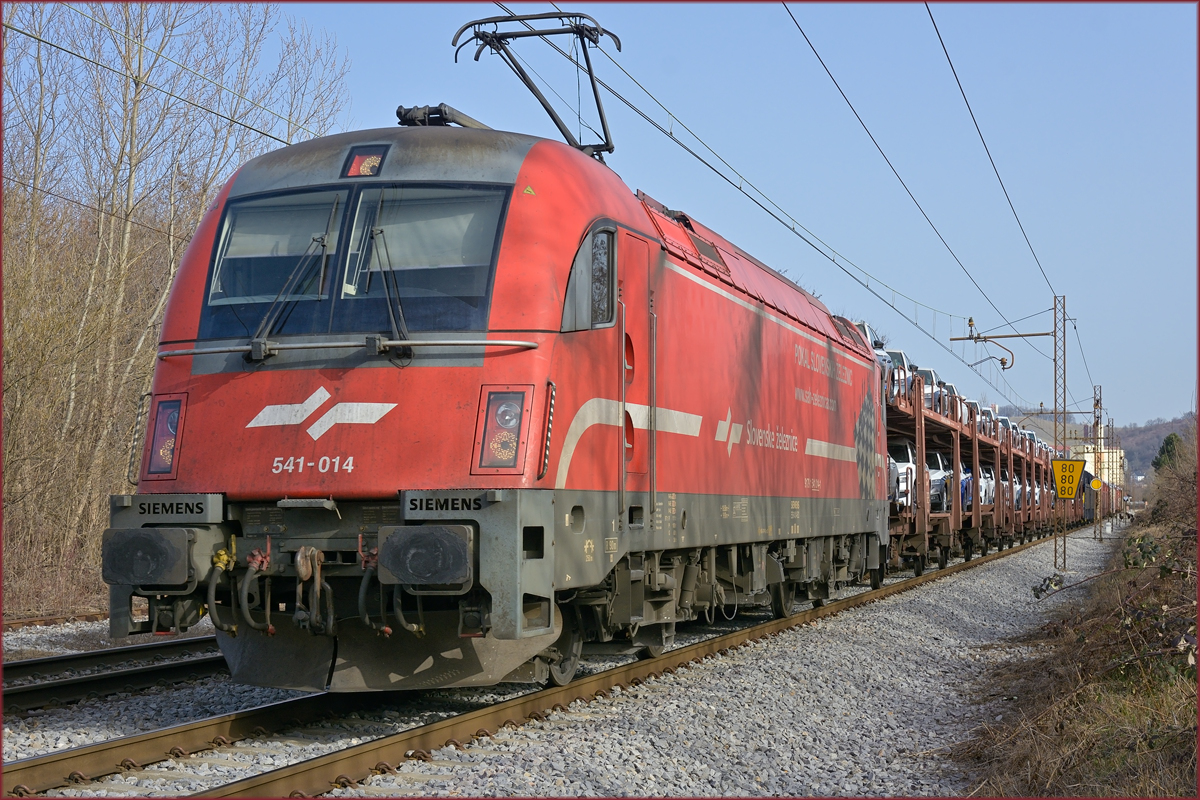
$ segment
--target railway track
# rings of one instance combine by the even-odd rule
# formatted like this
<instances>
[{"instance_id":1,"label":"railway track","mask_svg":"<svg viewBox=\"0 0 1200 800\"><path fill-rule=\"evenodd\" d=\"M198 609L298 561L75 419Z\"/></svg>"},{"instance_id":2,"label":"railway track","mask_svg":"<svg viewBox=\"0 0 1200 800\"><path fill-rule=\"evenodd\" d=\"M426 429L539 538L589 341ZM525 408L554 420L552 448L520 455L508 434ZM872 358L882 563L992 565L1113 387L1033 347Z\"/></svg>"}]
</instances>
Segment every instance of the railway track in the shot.
<instances>
[{"instance_id":1,"label":"railway track","mask_svg":"<svg viewBox=\"0 0 1200 800\"><path fill-rule=\"evenodd\" d=\"M170 684L227 672L225 661L219 650L214 635L63 655L6 662L4 668L3 704L9 713L63 704L88 698Z\"/></svg>"},{"instance_id":2,"label":"railway track","mask_svg":"<svg viewBox=\"0 0 1200 800\"><path fill-rule=\"evenodd\" d=\"M297 796L322 794L337 786L350 786L372 774L389 771L408 757L428 760L433 749L486 736L505 726L519 725L580 700L587 702L608 694L614 687L638 684L758 640L884 598L1029 548L1048 539L1037 540L868 591L787 617L755 625L666 652L657 659L633 662L576 679L565 687L552 687L344 748L202 791L198 796L231 797ZM114 773L147 772L147 766L170 759L186 765L188 758L234 755L239 746L264 742L262 738L387 701L383 693L349 694L322 693L47 755L10 762L4 765L4 791L6 796L27 796L74 783L79 785ZM187 773L158 770L155 775L183 778Z\"/></svg>"},{"instance_id":3,"label":"railway track","mask_svg":"<svg viewBox=\"0 0 1200 800\"><path fill-rule=\"evenodd\" d=\"M49 626L74 622L94 622L108 619L109 615L105 610L95 612L85 612L69 615L39 617L19 618L4 620L3 625L4 632L15 630L27 627L34 627Z\"/></svg>"}]
</instances>

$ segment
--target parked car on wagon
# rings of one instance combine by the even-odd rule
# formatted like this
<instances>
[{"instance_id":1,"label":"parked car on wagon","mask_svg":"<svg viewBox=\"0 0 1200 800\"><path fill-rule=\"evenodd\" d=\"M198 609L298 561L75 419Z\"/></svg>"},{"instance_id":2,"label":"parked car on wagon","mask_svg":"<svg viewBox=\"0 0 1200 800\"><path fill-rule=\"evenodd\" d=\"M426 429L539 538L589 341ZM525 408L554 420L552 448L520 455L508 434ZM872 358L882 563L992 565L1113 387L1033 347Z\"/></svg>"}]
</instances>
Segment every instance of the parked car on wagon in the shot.
<instances>
[{"instance_id":1,"label":"parked car on wagon","mask_svg":"<svg viewBox=\"0 0 1200 800\"><path fill-rule=\"evenodd\" d=\"M949 460L944 455L932 450L926 450L926 466L929 473L930 483L930 511L949 511L952 501L953 491L950 485L953 479L952 470Z\"/></svg>"},{"instance_id":2,"label":"parked car on wagon","mask_svg":"<svg viewBox=\"0 0 1200 800\"><path fill-rule=\"evenodd\" d=\"M958 406L959 421L964 423L968 422L969 418L967 405L969 401L962 395L952 383L948 382L944 384L944 393L943 398L944 404L943 413L951 414L953 403L948 399L954 397L959 397Z\"/></svg>"},{"instance_id":3,"label":"parked car on wagon","mask_svg":"<svg viewBox=\"0 0 1200 800\"><path fill-rule=\"evenodd\" d=\"M933 369L916 367L915 372L922 377L924 382L924 403L926 407L941 411L941 398L944 394L944 383Z\"/></svg>"},{"instance_id":4,"label":"parked car on wagon","mask_svg":"<svg viewBox=\"0 0 1200 800\"><path fill-rule=\"evenodd\" d=\"M976 430L983 431L983 420L981 408L978 402L971 400L965 400L964 404L967 410L968 415L973 414L975 420ZM963 418L968 419L969 417Z\"/></svg>"},{"instance_id":5,"label":"parked car on wagon","mask_svg":"<svg viewBox=\"0 0 1200 800\"><path fill-rule=\"evenodd\" d=\"M899 502L900 486L899 468L896 461L889 452L888 457L888 498L889 502Z\"/></svg>"},{"instance_id":6,"label":"parked car on wagon","mask_svg":"<svg viewBox=\"0 0 1200 800\"><path fill-rule=\"evenodd\" d=\"M915 445L911 440L896 438L889 438L887 446L890 460L896 464L897 470L897 488L895 501L898 505L910 507L913 505L913 488L915 483L916 469L916 450Z\"/></svg>"},{"instance_id":7,"label":"parked car on wagon","mask_svg":"<svg viewBox=\"0 0 1200 800\"><path fill-rule=\"evenodd\" d=\"M995 472L993 468L989 466L981 466L980 471L980 495L981 505L994 505L996 488Z\"/></svg>"},{"instance_id":8,"label":"parked car on wagon","mask_svg":"<svg viewBox=\"0 0 1200 800\"><path fill-rule=\"evenodd\" d=\"M902 350L885 350L886 355L891 359L893 370L892 384L894 393L907 392L911 386L916 367Z\"/></svg>"},{"instance_id":9,"label":"parked car on wagon","mask_svg":"<svg viewBox=\"0 0 1200 800\"><path fill-rule=\"evenodd\" d=\"M892 359L885 347L884 343L875 330L866 321L858 321L853 324L862 335L870 347L872 347L876 356L877 360L885 370L885 374L890 373L893 363Z\"/></svg>"},{"instance_id":10,"label":"parked car on wagon","mask_svg":"<svg viewBox=\"0 0 1200 800\"><path fill-rule=\"evenodd\" d=\"M960 497L962 501L961 509L968 510L972 508L973 502L973 488L974 478L973 471L964 463L960 461Z\"/></svg>"},{"instance_id":11,"label":"parked car on wagon","mask_svg":"<svg viewBox=\"0 0 1200 800\"><path fill-rule=\"evenodd\" d=\"M983 406L980 411L981 429L985 434L994 438L997 434L996 430L998 426L997 417L996 413L989 406Z\"/></svg>"}]
</instances>

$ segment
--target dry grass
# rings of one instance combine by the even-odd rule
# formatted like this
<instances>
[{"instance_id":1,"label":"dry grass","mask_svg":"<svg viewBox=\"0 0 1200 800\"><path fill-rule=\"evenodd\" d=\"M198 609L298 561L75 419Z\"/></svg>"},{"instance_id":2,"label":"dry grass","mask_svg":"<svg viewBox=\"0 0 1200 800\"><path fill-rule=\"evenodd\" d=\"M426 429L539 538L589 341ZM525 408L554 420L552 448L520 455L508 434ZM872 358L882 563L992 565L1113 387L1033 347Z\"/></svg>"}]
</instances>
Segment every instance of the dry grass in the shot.
<instances>
[{"instance_id":1,"label":"dry grass","mask_svg":"<svg viewBox=\"0 0 1200 800\"><path fill-rule=\"evenodd\" d=\"M22 574L22 580L10 581L6 584L3 608L3 616L5 621L35 617L93 613L106 613L109 609L108 587L99 580L99 567L88 569L96 575L87 574L76 581L57 581L37 580L29 573Z\"/></svg>"},{"instance_id":2,"label":"dry grass","mask_svg":"<svg viewBox=\"0 0 1200 800\"><path fill-rule=\"evenodd\" d=\"M1195 663L1196 625L1196 533L1161 528L1134 528L1110 565L1112 572L1072 591L1080 595L1033 638L1041 656L1003 666L991 676L991 693L1021 698L1016 713L1008 713L1004 724L988 725L956 749L955 755L975 767L985 780L973 793L982 796L1197 796L1197 679Z\"/></svg>"}]
</instances>

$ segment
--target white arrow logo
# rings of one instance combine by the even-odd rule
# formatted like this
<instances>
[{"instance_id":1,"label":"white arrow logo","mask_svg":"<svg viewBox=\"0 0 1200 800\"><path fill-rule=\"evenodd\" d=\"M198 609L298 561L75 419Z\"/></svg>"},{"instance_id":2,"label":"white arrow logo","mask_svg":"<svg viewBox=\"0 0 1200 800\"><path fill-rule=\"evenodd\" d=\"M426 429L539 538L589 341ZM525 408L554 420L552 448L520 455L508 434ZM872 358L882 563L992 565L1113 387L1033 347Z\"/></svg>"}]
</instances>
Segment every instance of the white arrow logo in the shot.
<instances>
[{"instance_id":1,"label":"white arrow logo","mask_svg":"<svg viewBox=\"0 0 1200 800\"><path fill-rule=\"evenodd\" d=\"M740 442L743 429L743 424L735 423L731 424L732 418L731 407L727 412L727 419L718 422L715 440L720 441L727 442L727 455L731 455L732 445Z\"/></svg>"},{"instance_id":2,"label":"white arrow logo","mask_svg":"<svg viewBox=\"0 0 1200 800\"><path fill-rule=\"evenodd\" d=\"M246 426L247 428L268 426L299 425L327 400L331 397L330 393L322 386L307 399L303 403L282 405L268 405Z\"/></svg>"},{"instance_id":3,"label":"white arrow logo","mask_svg":"<svg viewBox=\"0 0 1200 800\"><path fill-rule=\"evenodd\" d=\"M337 403L306 430L315 441L336 424L374 424L397 405L390 403ZM271 405L266 406L247 424L246 428L274 426L300 425L332 396L322 385L303 403Z\"/></svg>"}]
</instances>

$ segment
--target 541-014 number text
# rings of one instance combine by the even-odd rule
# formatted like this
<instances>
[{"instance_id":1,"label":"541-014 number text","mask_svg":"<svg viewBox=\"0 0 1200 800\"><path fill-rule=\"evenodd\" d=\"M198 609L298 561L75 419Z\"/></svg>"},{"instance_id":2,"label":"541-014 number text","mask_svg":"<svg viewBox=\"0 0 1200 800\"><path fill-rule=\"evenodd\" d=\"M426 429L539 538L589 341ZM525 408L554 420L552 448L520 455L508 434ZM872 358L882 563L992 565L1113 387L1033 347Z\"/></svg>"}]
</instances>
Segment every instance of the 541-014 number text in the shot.
<instances>
[{"instance_id":1,"label":"541-014 number text","mask_svg":"<svg viewBox=\"0 0 1200 800\"><path fill-rule=\"evenodd\" d=\"M343 472L352 473L354 469L354 456L336 456L332 457L322 456L313 460L307 460L302 456L293 456L291 457L278 457L274 458L271 472L277 474L284 472L291 473L295 472L302 473L307 469L314 469L323 474L331 471L335 473Z\"/></svg>"}]
</instances>

